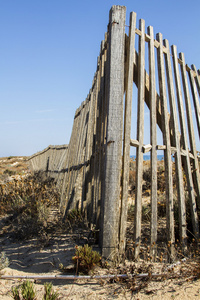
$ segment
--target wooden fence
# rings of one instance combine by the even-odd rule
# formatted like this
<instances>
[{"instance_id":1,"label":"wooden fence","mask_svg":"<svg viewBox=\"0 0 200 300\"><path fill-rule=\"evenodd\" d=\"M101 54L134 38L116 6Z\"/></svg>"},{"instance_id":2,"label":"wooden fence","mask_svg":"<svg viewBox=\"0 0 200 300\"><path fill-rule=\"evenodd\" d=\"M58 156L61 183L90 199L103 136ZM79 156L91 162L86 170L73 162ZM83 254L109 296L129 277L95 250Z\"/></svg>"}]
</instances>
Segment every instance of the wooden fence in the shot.
<instances>
[{"instance_id":1,"label":"wooden fence","mask_svg":"<svg viewBox=\"0 0 200 300\"><path fill-rule=\"evenodd\" d=\"M130 147L136 147L136 183L134 225L135 257L139 256L142 232L142 217L143 157L144 153L150 152L151 180L151 189L150 198L151 208L150 239L149 243L152 253L156 255L158 224L157 155L161 149L164 153L165 193L166 215L166 241L172 256L174 251L175 236L174 211L174 183L176 183L179 212L179 238L185 250L187 246L186 193L188 197L194 237L199 239L199 223L197 206L200 202L200 191L199 168L196 143L199 139L195 134L196 130L200 137L200 109L199 105L200 89L200 72L194 65L190 67L186 65L183 53L177 54L176 46L170 46L167 40L159 33L154 37L153 27L149 26L145 32L145 21L141 19L137 29L136 22L136 13L130 13L129 33L125 35L125 22L126 8L122 6L113 6L110 11L108 28L104 41L102 41L95 74L91 89L86 99L77 110L75 114L73 127L66 157L66 166L63 181L60 208L64 215L71 209L81 209L90 224L101 232L99 239L103 257L113 257L124 252L126 244L126 238L130 153ZM147 107L150 120L148 127L145 121L145 107ZM148 144L144 146L144 135L148 130L150 139ZM157 144L159 130L162 134L162 145ZM137 102L137 117L134 110L132 115L132 105ZM135 139L131 135L131 131L136 128L137 133ZM137 86L137 96L133 95L133 90ZM173 180L173 168L175 168L176 178Z\"/></svg>"},{"instance_id":2,"label":"wooden fence","mask_svg":"<svg viewBox=\"0 0 200 300\"><path fill-rule=\"evenodd\" d=\"M41 151L36 153L28 158L27 160L29 163L30 169L35 172L42 172L48 177L54 178L55 181L57 185L58 186L62 185L62 181L64 176L64 174L66 167L66 163L68 151L68 145L63 145L55 146L51 145Z\"/></svg>"}]
</instances>

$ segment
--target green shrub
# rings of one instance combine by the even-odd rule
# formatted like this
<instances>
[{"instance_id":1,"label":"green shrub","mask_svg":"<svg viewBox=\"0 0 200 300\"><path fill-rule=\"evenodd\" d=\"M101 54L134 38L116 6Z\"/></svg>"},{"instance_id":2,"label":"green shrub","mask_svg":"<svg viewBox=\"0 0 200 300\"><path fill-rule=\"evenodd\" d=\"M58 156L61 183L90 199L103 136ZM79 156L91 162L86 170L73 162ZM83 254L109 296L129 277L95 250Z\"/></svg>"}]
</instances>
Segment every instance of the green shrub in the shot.
<instances>
[{"instance_id":1,"label":"green shrub","mask_svg":"<svg viewBox=\"0 0 200 300\"><path fill-rule=\"evenodd\" d=\"M99 253L95 251L92 250L92 247L91 247L86 244L87 245L81 246L76 246L75 256L72 259L74 263L77 268L77 271L82 271L83 273L87 273L95 267L95 265L99 265L101 261L101 257Z\"/></svg>"}]
</instances>

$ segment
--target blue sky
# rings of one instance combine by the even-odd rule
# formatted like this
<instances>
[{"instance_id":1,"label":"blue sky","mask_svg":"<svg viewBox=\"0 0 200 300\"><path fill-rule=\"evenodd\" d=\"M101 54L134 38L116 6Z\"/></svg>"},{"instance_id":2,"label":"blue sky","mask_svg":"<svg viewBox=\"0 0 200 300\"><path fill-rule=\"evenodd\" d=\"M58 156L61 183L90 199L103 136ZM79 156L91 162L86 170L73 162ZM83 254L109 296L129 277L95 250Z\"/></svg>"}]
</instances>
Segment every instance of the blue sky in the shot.
<instances>
[{"instance_id":1,"label":"blue sky","mask_svg":"<svg viewBox=\"0 0 200 300\"><path fill-rule=\"evenodd\" d=\"M170 45L176 44L179 52L184 52L188 65L195 64L198 70L200 66L200 41L199 37L200 23L200 0L187 0L165 1L161 0L119 1L107 0L103 1L93 0L78 1L56 0L0 0L0 131L0 157L14 155L30 155L41 150L51 144L64 144L69 142L73 123L73 119L75 111L86 97L91 87L92 80L96 69L96 64L101 42L107 29L109 11L112 5L125 5L127 9L127 17L126 24L128 25L130 11L136 11L138 20L142 17L146 22L146 27L151 24L154 28L154 33L161 32L169 41Z\"/></svg>"}]
</instances>

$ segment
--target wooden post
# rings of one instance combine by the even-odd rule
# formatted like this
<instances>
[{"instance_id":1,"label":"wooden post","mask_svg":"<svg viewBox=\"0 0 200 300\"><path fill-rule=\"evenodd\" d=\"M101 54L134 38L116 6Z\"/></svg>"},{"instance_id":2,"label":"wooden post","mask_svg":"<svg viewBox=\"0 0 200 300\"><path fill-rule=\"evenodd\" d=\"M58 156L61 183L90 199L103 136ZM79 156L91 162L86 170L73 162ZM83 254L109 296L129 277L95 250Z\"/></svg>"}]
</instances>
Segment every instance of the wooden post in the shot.
<instances>
[{"instance_id":1,"label":"wooden post","mask_svg":"<svg viewBox=\"0 0 200 300\"><path fill-rule=\"evenodd\" d=\"M124 82L124 59L125 37L125 24L126 8L122 6L113 6L110 11L109 25L108 50L108 67L107 72L108 87L107 91L108 101L107 136L105 166L105 190L104 201L103 226L102 253L103 257L107 257L113 258L118 250L119 220L120 187L120 181L122 162L122 143L123 121L123 104Z\"/></svg>"}]
</instances>

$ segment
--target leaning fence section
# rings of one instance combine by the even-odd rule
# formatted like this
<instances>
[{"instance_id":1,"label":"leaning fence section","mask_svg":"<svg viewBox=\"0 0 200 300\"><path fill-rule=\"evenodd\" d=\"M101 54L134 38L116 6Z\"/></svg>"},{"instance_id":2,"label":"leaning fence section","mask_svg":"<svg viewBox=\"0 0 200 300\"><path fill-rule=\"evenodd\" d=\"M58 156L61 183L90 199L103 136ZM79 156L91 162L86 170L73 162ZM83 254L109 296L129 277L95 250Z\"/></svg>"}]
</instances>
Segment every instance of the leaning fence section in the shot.
<instances>
[{"instance_id":1,"label":"leaning fence section","mask_svg":"<svg viewBox=\"0 0 200 300\"><path fill-rule=\"evenodd\" d=\"M42 172L44 173L46 177L50 177L54 179L57 185L58 186L62 185L62 181L64 176L64 173L66 168L66 164L68 153L68 145L51 145L41 151L36 153L28 158L27 160L29 163L30 169L35 172Z\"/></svg>"},{"instance_id":2,"label":"leaning fence section","mask_svg":"<svg viewBox=\"0 0 200 300\"><path fill-rule=\"evenodd\" d=\"M60 207L64 214L71 209L81 209L86 216L89 223L96 228L100 230L100 242L103 254L106 256L112 251L116 251L118 244L118 240L120 209L120 181L122 162L122 156L123 112L124 74L125 21L125 7L114 6L110 12L110 19L107 32L104 41L102 41L99 56L97 60L97 68L94 77L91 89L86 99L77 110L75 114L73 127L68 152L67 171L65 174Z\"/></svg>"}]
</instances>

